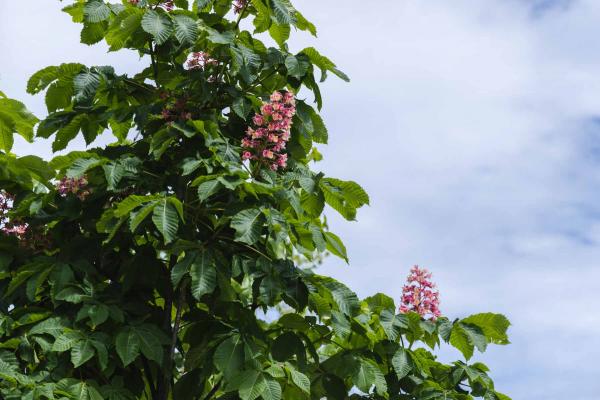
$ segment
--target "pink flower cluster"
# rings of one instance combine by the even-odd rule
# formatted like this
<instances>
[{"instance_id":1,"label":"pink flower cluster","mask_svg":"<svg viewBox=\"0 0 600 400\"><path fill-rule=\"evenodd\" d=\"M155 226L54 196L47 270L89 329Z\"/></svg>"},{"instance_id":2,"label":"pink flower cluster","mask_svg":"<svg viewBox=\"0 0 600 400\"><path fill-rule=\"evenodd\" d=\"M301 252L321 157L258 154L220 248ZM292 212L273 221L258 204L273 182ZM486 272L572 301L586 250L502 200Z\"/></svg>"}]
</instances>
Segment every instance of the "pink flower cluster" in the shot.
<instances>
[{"instance_id":1,"label":"pink flower cluster","mask_svg":"<svg viewBox=\"0 0 600 400\"><path fill-rule=\"evenodd\" d=\"M59 193L62 197L66 197L70 193L75 195L82 201L91 193L87 188L88 182L86 177L76 178L69 178L65 177L60 180L56 186Z\"/></svg>"},{"instance_id":2,"label":"pink flower cluster","mask_svg":"<svg viewBox=\"0 0 600 400\"><path fill-rule=\"evenodd\" d=\"M204 69L208 66L214 66L218 65L218 61L210 56L208 53L202 51L198 52L194 52L189 55L186 61L185 66L188 70L200 69Z\"/></svg>"},{"instance_id":3,"label":"pink flower cluster","mask_svg":"<svg viewBox=\"0 0 600 400\"><path fill-rule=\"evenodd\" d=\"M234 0L233 5L233 10L235 14L240 14L248 4L248 0Z\"/></svg>"},{"instance_id":4,"label":"pink flower cluster","mask_svg":"<svg viewBox=\"0 0 600 400\"><path fill-rule=\"evenodd\" d=\"M129 3L133 5L138 5L140 0L129 0Z\"/></svg>"},{"instance_id":5,"label":"pink flower cluster","mask_svg":"<svg viewBox=\"0 0 600 400\"><path fill-rule=\"evenodd\" d=\"M403 288L401 305L399 311L402 313L415 312L424 317L429 317L433 320L437 319L441 314L439 307L439 292L435 289L436 285L431 280L432 274L426 269L422 269L415 265L411 270L406 283Z\"/></svg>"},{"instance_id":6,"label":"pink flower cluster","mask_svg":"<svg viewBox=\"0 0 600 400\"><path fill-rule=\"evenodd\" d=\"M8 216L8 212L12 209L14 200L14 196L10 194L0 190L0 232L1 232L7 235L11 235L15 236L20 239L24 239L23 238L27 232L28 224L18 224L10 222Z\"/></svg>"},{"instance_id":7,"label":"pink flower cluster","mask_svg":"<svg viewBox=\"0 0 600 400\"><path fill-rule=\"evenodd\" d=\"M242 147L244 148L242 156L243 160L257 160L266 164L274 171L287 166L287 154L283 153L290 138L291 134L292 119L296 112L295 99L293 92L288 92L282 93L276 90L270 97L270 102L262 105L260 114L256 114L253 118L253 123L256 128L248 127L246 135L242 140Z\"/></svg>"},{"instance_id":8,"label":"pink flower cluster","mask_svg":"<svg viewBox=\"0 0 600 400\"><path fill-rule=\"evenodd\" d=\"M168 0L164 1L158 6L164 9L165 11L169 12L173 10L174 8L174 1L172 0Z\"/></svg>"}]
</instances>

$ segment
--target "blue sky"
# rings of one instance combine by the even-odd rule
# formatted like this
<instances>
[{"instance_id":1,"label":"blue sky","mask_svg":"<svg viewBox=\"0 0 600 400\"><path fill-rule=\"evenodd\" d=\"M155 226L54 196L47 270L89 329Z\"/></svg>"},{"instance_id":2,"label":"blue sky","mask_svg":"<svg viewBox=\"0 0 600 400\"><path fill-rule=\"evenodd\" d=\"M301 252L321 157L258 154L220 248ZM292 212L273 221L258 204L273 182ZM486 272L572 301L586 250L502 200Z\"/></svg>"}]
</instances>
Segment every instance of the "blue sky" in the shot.
<instances>
[{"instance_id":1,"label":"blue sky","mask_svg":"<svg viewBox=\"0 0 600 400\"><path fill-rule=\"evenodd\" d=\"M331 227L347 241L352 265L329 258L321 270L340 279L364 296L380 291L399 298L403 281L412 263L432 269L441 291L442 309L451 318L483 311L498 311L510 316L512 346L492 349L481 358L491 366L499 388L517 400L597 400L600 388L598 360L600 353L599 283L600 279L600 204L597 200L600 183L600 2L591 0L559 1L493 0L395 0L327 2L312 0L299 0L294 3L320 28L318 40L296 33L291 50L299 50L308 44L317 46L353 78L350 84L330 79L323 88L325 99L324 116L330 131L330 146L322 148L326 160L316 166L332 176L359 181L370 193L373 205L359 213L358 222L348 223L331 215ZM136 72L141 66L135 54L107 54L102 46L89 47L78 44L78 28L59 12L60 2L49 0L3 1L0 16L0 88L11 96L26 101L36 113L43 115L43 100L24 94L26 77L43 66L75 60L94 65L115 64L119 72ZM49 155L48 143L18 143L17 152ZM443 358L457 357L456 352L444 351Z\"/></svg>"}]
</instances>

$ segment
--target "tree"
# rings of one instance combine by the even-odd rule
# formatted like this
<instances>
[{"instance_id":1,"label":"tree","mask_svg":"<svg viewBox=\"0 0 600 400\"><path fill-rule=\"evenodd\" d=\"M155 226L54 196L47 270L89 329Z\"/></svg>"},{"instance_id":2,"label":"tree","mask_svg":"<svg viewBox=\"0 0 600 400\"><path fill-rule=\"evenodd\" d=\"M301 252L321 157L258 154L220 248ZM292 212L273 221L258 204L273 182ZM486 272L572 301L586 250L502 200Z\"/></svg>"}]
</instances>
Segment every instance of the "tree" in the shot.
<instances>
[{"instance_id":1,"label":"tree","mask_svg":"<svg viewBox=\"0 0 600 400\"><path fill-rule=\"evenodd\" d=\"M407 284L400 312L392 299L380 293L362 301L344 284L305 267L329 252L348 261L341 239L329 230L322 212L326 204L351 221L359 208L369 203L369 197L357 183L332 178L309 167L322 158L314 144L327 142L328 132L318 112L323 102L318 84L330 74L348 80L333 62L312 47L291 54L286 43L292 27L317 35L315 27L286 0L235 0L218 0L176 1L132 0L116 4L97 0L79 0L63 9L82 27L81 42L88 45L105 40L111 51L134 49L148 65L134 76L120 75L110 66L86 66L76 63L47 67L33 75L26 86L29 94L44 92L49 115L40 121L20 102L0 96L0 399L176 399L471 399L509 399L496 391L483 363L468 364L475 348L483 352L489 344L507 344L508 321L501 315L486 313L455 321L426 316L419 297L425 293ZM112 132L116 142L108 146L67 153L46 161L34 156L18 157L11 153L14 135L53 139L53 151L63 151L78 134L89 144L104 131ZM444 365L430 352L446 341L461 351L466 360ZM416 268L411 282L427 285L428 276ZM265 32L278 47L268 47L256 37ZM317 109L305 98L312 91ZM437 298L428 292L428 308ZM252 22L255 32L243 30Z\"/></svg>"}]
</instances>

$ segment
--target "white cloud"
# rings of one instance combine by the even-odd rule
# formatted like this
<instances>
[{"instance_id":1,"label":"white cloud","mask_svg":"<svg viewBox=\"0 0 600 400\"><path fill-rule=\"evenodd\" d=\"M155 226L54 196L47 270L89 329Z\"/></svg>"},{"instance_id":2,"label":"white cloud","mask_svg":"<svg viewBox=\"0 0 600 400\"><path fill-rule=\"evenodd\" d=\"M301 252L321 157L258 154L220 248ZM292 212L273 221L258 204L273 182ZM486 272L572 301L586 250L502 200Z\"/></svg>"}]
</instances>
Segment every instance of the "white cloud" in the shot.
<instances>
[{"instance_id":1,"label":"white cloud","mask_svg":"<svg viewBox=\"0 0 600 400\"><path fill-rule=\"evenodd\" d=\"M319 167L332 175L361 182L372 195L372 207L359 212L359 222L350 224L332 216L331 226L346 239L352 262L350 268L331 258L322 269L343 280L364 296L381 290L398 298L410 264L418 263L432 269L441 288L444 310L452 317L480 311L499 311L511 316L513 345L492 350L481 358L492 365L498 388L512 395L515 400L592 400L600 388L594 361L600 354L600 319L597 315L600 248L600 207L596 205L600 176L597 169L599 127L594 119L600 109L600 44L599 38L600 3L593 1L456 0L397 0L329 2L298 0L296 5L320 28L318 41L297 33L294 48L313 43L353 78L351 85L330 78L324 86L325 118L330 130L331 145L323 149L326 159ZM30 2L6 2L0 15L0 37L20 39L0 42L0 87L11 95L27 101L40 114L44 104L22 93L26 77L43 66L73 60L91 64L115 64L120 72L138 70L137 55L104 54L102 47L89 47L77 44L77 27L70 24L55 2L47 0L42 5L29 7ZM48 144L28 145L20 143L19 152L48 154ZM572 393L575 380L586 383Z\"/></svg>"}]
</instances>

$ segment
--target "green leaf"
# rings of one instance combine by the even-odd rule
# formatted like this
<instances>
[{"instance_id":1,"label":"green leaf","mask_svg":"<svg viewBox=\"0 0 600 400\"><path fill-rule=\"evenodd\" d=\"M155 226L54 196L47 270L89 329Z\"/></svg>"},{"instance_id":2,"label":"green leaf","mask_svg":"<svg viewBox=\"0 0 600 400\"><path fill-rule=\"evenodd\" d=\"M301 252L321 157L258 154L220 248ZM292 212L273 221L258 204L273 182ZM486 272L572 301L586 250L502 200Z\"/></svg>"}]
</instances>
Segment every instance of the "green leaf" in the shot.
<instances>
[{"instance_id":1,"label":"green leaf","mask_svg":"<svg viewBox=\"0 0 600 400\"><path fill-rule=\"evenodd\" d=\"M350 81L349 77L341 71L337 69L335 64L331 60L324 56L319 53L314 47L309 47L302 50L301 52L309 57L310 61L319 68L320 68L323 74L321 80L322 82L326 76L326 72L329 71L333 73L340 78L347 82Z\"/></svg>"},{"instance_id":2,"label":"green leaf","mask_svg":"<svg viewBox=\"0 0 600 400\"><path fill-rule=\"evenodd\" d=\"M105 20L109 18L111 11L108 5L103 2L105 1L97 0L91 0L85 4L84 9L84 13L85 19L89 22L93 23L97 23Z\"/></svg>"},{"instance_id":3,"label":"green leaf","mask_svg":"<svg viewBox=\"0 0 600 400\"><path fill-rule=\"evenodd\" d=\"M76 101L81 102L87 101L93 99L100 84L101 80L101 76L98 72L91 70L87 70L74 77L73 84L74 82L75 97Z\"/></svg>"},{"instance_id":4,"label":"green leaf","mask_svg":"<svg viewBox=\"0 0 600 400\"><path fill-rule=\"evenodd\" d=\"M295 77L299 79L303 77L306 73L308 71L309 63L304 60L298 58L293 55L288 55L285 60L285 64L288 71L288 75Z\"/></svg>"},{"instance_id":5,"label":"green leaf","mask_svg":"<svg viewBox=\"0 0 600 400\"><path fill-rule=\"evenodd\" d=\"M36 94L48 87L48 86L58 78L59 72L59 67L55 66L48 66L38 71L32 75L28 81L27 86L27 93L32 94Z\"/></svg>"},{"instance_id":6,"label":"green leaf","mask_svg":"<svg viewBox=\"0 0 600 400\"><path fill-rule=\"evenodd\" d=\"M162 234L166 243L168 243L174 240L178 231L179 221L177 210L167 198L165 198L157 202L157 203L153 210L152 220L157 228Z\"/></svg>"},{"instance_id":7,"label":"green leaf","mask_svg":"<svg viewBox=\"0 0 600 400\"><path fill-rule=\"evenodd\" d=\"M241 242L246 243L251 245L258 241L261 235L263 226L265 221L265 218L261 211L257 209L249 209L240 212L233 217L231 223L231 227L236 231L235 240Z\"/></svg>"},{"instance_id":8,"label":"green leaf","mask_svg":"<svg viewBox=\"0 0 600 400\"><path fill-rule=\"evenodd\" d=\"M213 3L215 1L213 0L196 0L196 5L198 9L198 10L202 10Z\"/></svg>"},{"instance_id":9,"label":"green leaf","mask_svg":"<svg viewBox=\"0 0 600 400\"><path fill-rule=\"evenodd\" d=\"M454 324L450 336L450 344L459 350L464 356L466 360L469 360L473 354L474 346L471 341L469 336L460 324Z\"/></svg>"},{"instance_id":10,"label":"green leaf","mask_svg":"<svg viewBox=\"0 0 600 400\"><path fill-rule=\"evenodd\" d=\"M365 360L361 359L359 361L359 365L353 376L353 381L352 381L357 388L364 393L369 393L372 386L377 376L376 375L375 368L369 363Z\"/></svg>"},{"instance_id":11,"label":"green leaf","mask_svg":"<svg viewBox=\"0 0 600 400\"><path fill-rule=\"evenodd\" d=\"M252 110L252 104L249 100L244 97L239 97L234 100L234 101L232 105L232 108L235 113L242 119L246 119L248 115Z\"/></svg>"},{"instance_id":12,"label":"green leaf","mask_svg":"<svg viewBox=\"0 0 600 400\"><path fill-rule=\"evenodd\" d=\"M136 231L138 226L152 213L156 205L156 202L146 203L141 209L131 213L129 226L132 233Z\"/></svg>"},{"instance_id":13,"label":"green leaf","mask_svg":"<svg viewBox=\"0 0 600 400\"><path fill-rule=\"evenodd\" d=\"M74 117L67 125L57 131L54 142L52 144L52 150L55 152L65 149L68 145L78 134L81 128L81 123L85 120L86 116L81 114Z\"/></svg>"},{"instance_id":14,"label":"green leaf","mask_svg":"<svg viewBox=\"0 0 600 400\"><path fill-rule=\"evenodd\" d=\"M75 346L75 345L82 340L82 336L80 333L72 331L68 331L56 338L56 339L52 346L52 352L64 352L69 350Z\"/></svg>"},{"instance_id":15,"label":"green leaf","mask_svg":"<svg viewBox=\"0 0 600 400\"><path fill-rule=\"evenodd\" d=\"M116 51L126 46L131 41L135 34L141 27L141 23L143 15L143 11L137 8L128 8L116 16L111 23L106 34L105 39L107 43L110 47L110 51Z\"/></svg>"},{"instance_id":16,"label":"green leaf","mask_svg":"<svg viewBox=\"0 0 600 400\"><path fill-rule=\"evenodd\" d=\"M239 395L242 400L254 400L258 398L267 388L267 384L264 375L260 372L253 370L250 370L242 372L241 377L241 382L239 390Z\"/></svg>"},{"instance_id":17,"label":"green leaf","mask_svg":"<svg viewBox=\"0 0 600 400\"><path fill-rule=\"evenodd\" d=\"M466 333L469 338L470 343L472 343L482 354L486 350L488 342L482 331L478 326L463 323L459 323Z\"/></svg>"},{"instance_id":18,"label":"green leaf","mask_svg":"<svg viewBox=\"0 0 600 400\"><path fill-rule=\"evenodd\" d=\"M201 183L198 187L198 196L200 201L203 202L211 196L215 194L222 188L222 184L217 180L212 180Z\"/></svg>"},{"instance_id":19,"label":"green leaf","mask_svg":"<svg viewBox=\"0 0 600 400\"><path fill-rule=\"evenodd\" d=\"M386 309L381 311L380 318L380 322L387 336L390 340L395 341L398 337L402 328L406 328L408 323L405 315L399 314L394 314L394 312L390 310Z\"/></svg>"},{"instance_id":20,"label":"green leaf","mask_svg":"<svg viewBox=\"0 0 600 400\"><path fill-rule=\"evenodd\" d=\"M57 82L53 82L49 87L46 93L45 100L48 112L54 112L60 109L64 109L71 105L71 98L74 94L72 85L64 85Z\"/></svg>"},{"instance_id":21,"label":"green leaf","mask_svg":"<svg viewBox=\"0 0 600 400\"><path fill-rule=\"evenodd\" d=\"M352 181L344 181L333 178L324 178L320 180L319 185L323 192L326 203L339 212L342 216L348 220L354 220L356 215L356 210L361 207L369 204L370 200L368 195L360 185Z\"/></svg>"},{"instance_id":22,"label":"green leaf","mask_svg":"<svg viewBox=\"0 0 600 400\"><path fill-rule=\"evenodd\" d=\"M212 293L216 287L217 281L216 270L213 258L208 251L205 250L200 252L192 263L190 271L190 274L192 278L192 284L191 288L193 296L199 301L204 294Z\"/></svg>"},{"instance_id":23,"label":"green leaf","mask_svg":"<svg viewBox=\"0 0 600 400\"><path fill-rule=\"evenodd\" d=\"M158 45L165 43L169 38L173 32L172 24L169 16L162 12L158 12L153 10L147 10L143 17L141 23L143 30L152 35Z\"/></svg>"},{"instance_id":24,"label":"green leaf","mask_svg":"<svg viewBox=\"0 0 600 400\"><path fill-rule=\"evenodd\" d=\"M0 149L8 152L12 149L13 141L13 134L17 133L30 143L33 138L33 129L39 120L27 110L23 103L16 100L5 98L0 98Z\"/></svg>"},{"instance_id":25,"label":"green leaf","mask_svg":"<svg viewBox=\"0 0 600 400\"><path fill-rule=\"evenodd\" d=\"M85 23L83 28L81 32L80 41L84 44L91 45L95 44L99 42L104 38L105 34L105 30L107 25L106 22L102 22L98 23Z\"/></svg>"},{"instance_id":26,"label":"green leaf","mask_svg":"<svg viewBox=\"0 0 600 400\"><path fill-rule=\"evenodd\" d=\"M234 334L222 342L215 351L213 359L215 365L225 376L229 380L240 370L244 362L244 344L240 336L236 334Z\"/></svg>"},{"instance_id":27,"label":"green leaf","mask_svg":"<svg viewBox=\"0 0 600 400\"><path fill-rule=\"evenodd\" d=\"M281 386L278 381L267 377L266 381L266 385L261 395L264 400L281 400L282 394Z\"/></svg>"},{"instance_id":28,"label":"green leaf","mask_svg":"<svg viewBox=\"0 0 600 400\"><path fill-rule=\"evenodd\" d=\"M505 345L510 343L506 332L510 325L510 323L506 317L500 314L488 313L482 313L480 314L476 314L462 320L461 322L478 326L486 337L490 343Z\"/></svg>"},{"instance_id":29,"label":"green leaf","mask_svg":"<svg viewBox=\"0 0 600 400\"><path fill-rule=\"evenodd\" d=\"M346 248L343 243L341 239L336 235L330 232L324 232L324 238L325 236L327 250L328 250L333 254L343 259L348 263L349 261L347 254Z\"/></svg>"},{"instance_id":30,"label":"green leaf","mask_svg":"<svg viewBox=\"0 0 600 400\"><path fill-rule=\"evenodd\" d=\"M289 0L271 0L271 7L273 11L273 15L275 19L279 25L287 25L292 24L296 22L296 11L292 5Z\"/></svg>"},{"instance_id":31,"label":"green leaf","mask_svg":"<svg viewBox=\"0 0 600 400\"><path fill-rule=\"evenodd\" d=\"M120 331L116 338L116 350L125 367L131 363L136 359L140 352L141 343L139 335L131 327L127 327Z\"/></svg>"},{"instance_id":32,"label":"green leaf","mask_svg":"<svg viewBox=\"0 0 600 400\"><path fill-rule=\"evenodd\" d=\"M403 348L397 350L392 359L392 365L397 376L399 380L407 376L411 372L413 368L413 364L412 360L408 351Z\"/></svg>"},{"instance_id":33,"label":"green leaf","mask_svg":"<svg viewBox=\"0 0 600 400\"><path fill-rule=\"evenodd\" d=\"M269 33L279 46L283 48L286 42L289 38L291 30L289 25L278 24L276 23L272 23L269 29Z\"/></svg>"},{"instance_id":34,"label":"green leaf","mask_svg":"<svg viewBox=\"0 0 600 400\"><path fill-rule=\"evenodd\" d=\"M301 372L297 371L296 369L290 368L290 376L292 380L293 383L304 392L308 394L310 394L310 381L306 375Z\"/></svg>"},{"instance_id":35,"label":"green leaf","mask_svg":"<svg viewBox=\"0 0 600 400\"><path fill-rule=\"evenodd\" d=\"M296 27L301 30L310 32L313 36L317 37L317 30L314 24L307 20L300 12L296 11L296 15L295 13L296 19Z\"/></svg>"},{"instance_id":36,"label":"green leaf","mask_svg":"<svg viewBox=\"0 0 600 400\"><path fill-rule=\"evenodd\" d=\"M192 44L196 42L198 35L198 27L197 23L193 18L183 15L174 15L174 28L175 36L181 44Z\"/></svg>"},{"instance_id":37,"label":"green leaf","mask_svg":"<svg viewBox=\"0 0 600 400\"><path fill-rule=\"evenodd\" d=\"M95 352L90 339L87 338L76 343L71 350L71 360L75 368L79 367L93 357Z\"/></svg>"},{"instance_id":38,"label":"green leaf","mask_svg":"<svg viewBox=\"0 0 600 400\"><path fill-rule=\"evenodd\" d=\"M150 326L155 327L151 325L146 326L142 325L142 326L136 328L136 334L138 334L141 353L150 360L156 361L158 364L162 364L163 357L164 353L160 340L155 334L154 330L147 328Z\"/></svg>"}]
</instances>

